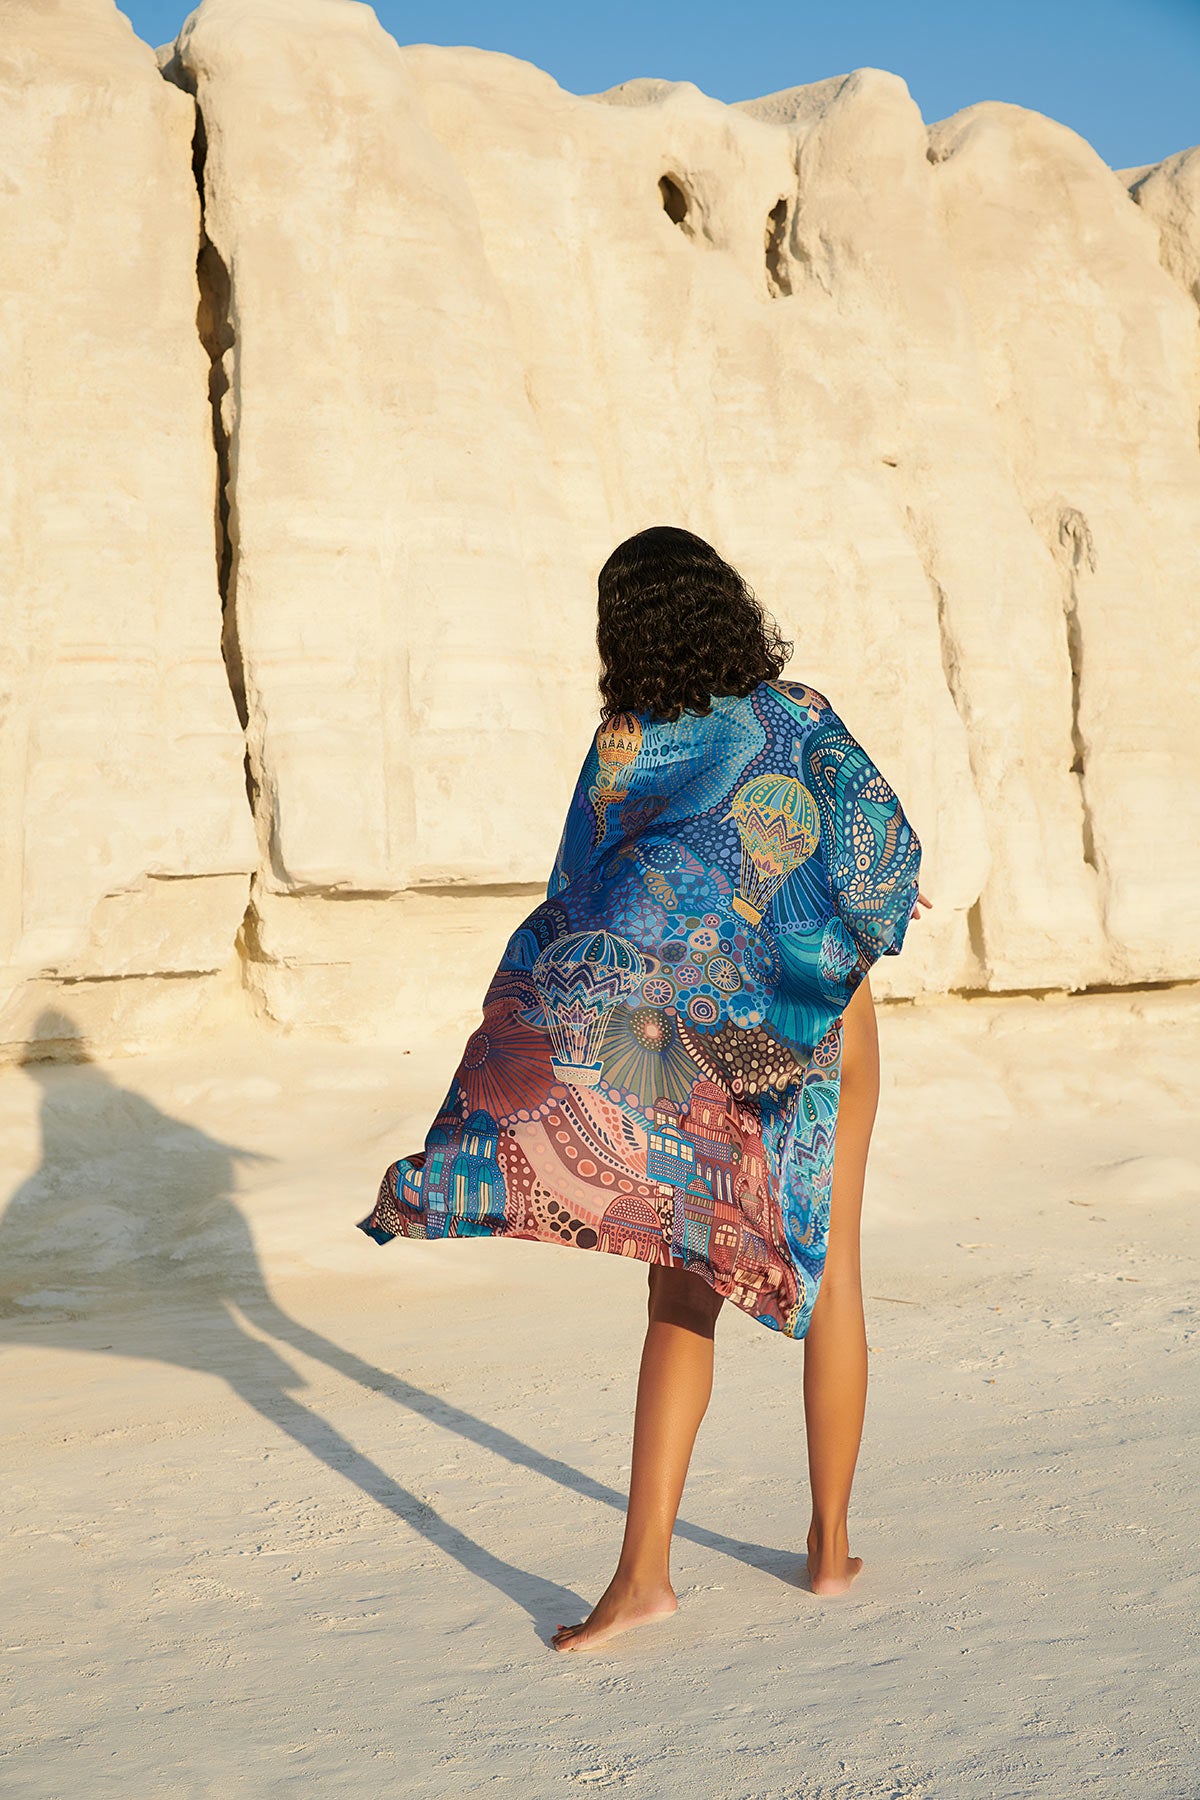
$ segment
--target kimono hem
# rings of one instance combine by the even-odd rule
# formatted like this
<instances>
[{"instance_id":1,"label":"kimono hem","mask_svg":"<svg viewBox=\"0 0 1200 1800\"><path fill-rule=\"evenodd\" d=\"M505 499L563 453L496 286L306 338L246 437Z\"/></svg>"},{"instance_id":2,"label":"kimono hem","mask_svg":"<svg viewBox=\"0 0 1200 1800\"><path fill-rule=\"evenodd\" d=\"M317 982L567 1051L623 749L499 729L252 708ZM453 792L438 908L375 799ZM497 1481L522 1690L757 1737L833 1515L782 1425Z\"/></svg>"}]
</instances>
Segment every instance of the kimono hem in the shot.
<instances>
[{"instance_id":1,"label":"kimono hem","mask_svg":"<svg viewBox=\"0 0 1200 1800\"><path fill-rule=\"evenodd\" d=\"M512 933L424 1146L388 1166L363 1231L382 1244L401 1237L512 1236L689 1268L765 1325L795 1339L805 1336L824 1268L840 1082L843 1009L879 955L900 952L917 893L921 846L890 786L820 692L782 679L668 723L637 712L606 718L594 734L571 799L545 898Z\"/></svg>"}]
</instances>

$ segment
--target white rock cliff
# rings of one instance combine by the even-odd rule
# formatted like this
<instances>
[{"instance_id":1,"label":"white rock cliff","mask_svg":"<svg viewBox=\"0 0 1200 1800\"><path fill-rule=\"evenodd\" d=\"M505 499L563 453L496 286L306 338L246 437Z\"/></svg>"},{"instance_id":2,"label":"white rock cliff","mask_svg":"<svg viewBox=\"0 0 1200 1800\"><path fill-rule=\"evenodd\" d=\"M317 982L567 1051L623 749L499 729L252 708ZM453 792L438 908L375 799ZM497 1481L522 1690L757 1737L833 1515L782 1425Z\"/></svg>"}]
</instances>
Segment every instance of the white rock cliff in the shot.
<instances>
[{"instance_id":1,"label":"white rock cliff","mask_svg":"<svg viewBox=\"0 0 1200 1800\"><path fill-rule=\"evenodd\" d=\"M431 1018L471 1017L508 932L541 892L594 717L594 574L616 541L650 522L689 525L742 569L795 644L792 672L828 691L900 792L925 845L925 886L937 905L875 981L885 995L1188 981L1200 973L1200 656L1193 599L1200 570L1200 149L1119 174L1065 126L1017 107L985 102L927 128L899 77L868 68L730 107L685 84L641 80L586 98L502 54L398 46L357 0L205 0L156 56L108 0L8 1L0 60L1 215L21 254L0 273L6 448L0 503L8 624L3 672L5 970L0 1040L9 1055L68 1051L65 1008L88 1040L115 1049L179 1036L211 1008L250 1005L283 1026L418 1041Z\"/></svg>"},{"instance_id":2,"label":"white rock cliff","mask_svg":"<svg viewBox=\"0 0 1200 1800\"><path fill-rule=\"evenodd\" d=\"M153 52L103 0L6 4L0 24L0 390L0 565L3 569L0 655L0 1045L9 1054L28 1037L46 1000L66 997L79 1034L103 1043L184 1031L209 980L228 962L256 852L245 799L242 735L222 660L214 531L216 475L195 269L201 210L191 167L193 104L159 75Z\"/></svg>"}]
</instances>

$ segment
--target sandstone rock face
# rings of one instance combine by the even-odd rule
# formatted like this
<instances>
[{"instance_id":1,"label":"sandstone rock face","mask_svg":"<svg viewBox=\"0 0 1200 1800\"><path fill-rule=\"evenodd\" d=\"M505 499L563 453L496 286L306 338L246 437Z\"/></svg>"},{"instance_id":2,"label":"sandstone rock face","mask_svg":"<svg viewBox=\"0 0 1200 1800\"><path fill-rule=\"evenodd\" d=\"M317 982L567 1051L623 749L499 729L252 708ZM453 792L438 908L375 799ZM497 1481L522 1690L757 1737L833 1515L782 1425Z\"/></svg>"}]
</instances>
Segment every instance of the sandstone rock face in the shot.
<instances>
[{"instance_id":1,"label":"sandstone rock face","mask_svg":"<svg viewBox=\"0 0 1200 1800\"><path fill-rule=\"evenodd\" d=\"M900 79L870 68L729 107L685 84L642 80L584 98L504 55L394 44L368 8L330 0L205 0L155 60L102 0L65 1L21 27L54 75L11 89L37 123L62 91L120 93L120 112L74 103L52 159L14 125L34 174L3 201L37 224L59 208L53 306L13 298L30 367L65 398L18 435L27 486L63 505L63 445L85 465L89 548L123 573L121 641L103 679L146 696L147 620L164 685L186 638L197 698L113 719L87 707L14 666L23 734L36 707L105 772L78 815L46 820L32 776L6 785L10 836L31 845L25 918L59 929L53 859L82 858L97 878L66 905L72 974L210 968L231 954L251 859L234 703L243 719L258 852L235 969L257 1008L284 1025L419 1037L430 1015L471 1017L507 933L543 891L567 799L594 721L595 573L618 540L651 522L688 525L740 567L796 646L789 672L827 691L900 792L925 845L925 887L937 904L875 980L879 993L1063 987L1194 978L1200 851L1194 602L1199 535L1200 151L1119 177L1065 127L1016 107L984 103L927 129ZM101 587L63 594L64 526L14 503L26 589L86 644ZM108 387L153 395L154 407L96 409L71 347L81 316L101 339ZM149 785L118 807L111 743L153 745ZM23 937L13 962L42 985L63 979L58 938ZM128 258L97 258L88 216L112 209ZM197 202L189 164L193 105L199 112L204 235L196 285ZM147 242L157 252L118 319L112 303ZM46 637L26 624L25 658L48 655ZM185 896L169 917L147 893ZM120 845L121 880L100 876Z\"/></svg>"},{"instance_id":2,"label":"sandstone rock face","mask_svg":"<svg viewBox=\"0 0 1200 1800\"><path fill-rule=\"evenodd\" d=\"M1129 178L1129 192L1159 231L1160 260L1195 304L1200 307L1200 147L1193 147L1147 168L1120 172Z\"/></svg>"},{"instance_id":3,"label":"sandstone rock face","mask_svg":"<svg viewBox=\"0 0 1200 1800\"><path fill-rule=\"evenodd\" d=\"M1200 579L1200 459L1196 452L1200 389L1196 306L1159 264L1157 234L1104 163L1074 133L1036 113L992 103L971 108L931 128L935 186L957 275L973 319L991 414L1024 507L1054 561L1071 664L1072 763L1083 807L1082 859L1091 874L1111 956L1111 980L1148 980L1194 972L1200 912L1200 739L1194 702L1200 670L1194 599Z\"/></svg>"},{"instance_id":4,"label":"sandstone rock face","mask_svg":"<svg viewBox=\"0 0 1200 1800\"><path fill-rule=\"evenodd\" d=\"M583 676L587 565L572 540L528 395L508 307L485 254L474 202L458 166L426 125L401 52L366 7L232 0L191 14L177 45L181 74L199 99L207 140L204 174L206 230L228 274L230 335L225 403L234 539L232 578L245 685L251 766L258 785L262 884L269 893L400 892L416 883L546 881L546 841L562 827L556 781L575 752L571 702Z\"/></svg>"},{"instance_id":5,"label":"sandstone rock face","mask_svg":"<svg viewBox=\"0 0 1200 1800\"><path fill-rule=\"evenodd\" d=\"M191 1016L208 976L230 964L255 854L245 795L242 737L222 660L214 543L215 461L207 396L208 360L197 333L195 267L201 215L191 164L194 106L160 77L153 54L108 0L5 6L0 54L0 233L7 248L0 271L0 549L4 613L0 644L0 1049L9 1054L41 1034L35 1022L46 999L60 991L81 1035L131 1044L180 1031Z\"/></svg>"}]
</instances>

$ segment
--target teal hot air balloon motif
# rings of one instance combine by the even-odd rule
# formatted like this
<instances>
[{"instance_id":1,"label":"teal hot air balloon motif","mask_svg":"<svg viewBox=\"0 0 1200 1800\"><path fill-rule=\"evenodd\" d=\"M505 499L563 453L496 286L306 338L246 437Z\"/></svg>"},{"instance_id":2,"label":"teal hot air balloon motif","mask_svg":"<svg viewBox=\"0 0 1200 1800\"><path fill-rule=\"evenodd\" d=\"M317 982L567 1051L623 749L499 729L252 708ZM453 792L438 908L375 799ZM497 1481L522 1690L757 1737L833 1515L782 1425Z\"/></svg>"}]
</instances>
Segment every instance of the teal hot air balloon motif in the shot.
<instances>
[{"instance_id":1,"label":"teal hot air balloon motif","mask_svg":"<svg viewBox=\"0 0 1200 1800\"><path fill-rule=\"evenodd\" d=\"M601 1074L599 1050L607 1019L617 1004L638 987L647 969L643 956L629 940L604 930L567 934L547 946L534 963L530 976L540 1000L544 1024L551 1040L553 1069L558 1079L581 1087L597 1085Z\"/></svg>"},{"instance_id":2,"label":"teal hot air balloon motif","mask_svg":"<svg viewBox=\"0 0 1200 1800\"><path fill-rule=\"evenodd\" d=\"M738 891L731 905L756 928L769 902L786 877L812 855L820 838L819 815L810 790L793 777L765 774L745 782L734 795L726 818L733 817L741 845L741 864Z\"/></svg>"}]
</instances>

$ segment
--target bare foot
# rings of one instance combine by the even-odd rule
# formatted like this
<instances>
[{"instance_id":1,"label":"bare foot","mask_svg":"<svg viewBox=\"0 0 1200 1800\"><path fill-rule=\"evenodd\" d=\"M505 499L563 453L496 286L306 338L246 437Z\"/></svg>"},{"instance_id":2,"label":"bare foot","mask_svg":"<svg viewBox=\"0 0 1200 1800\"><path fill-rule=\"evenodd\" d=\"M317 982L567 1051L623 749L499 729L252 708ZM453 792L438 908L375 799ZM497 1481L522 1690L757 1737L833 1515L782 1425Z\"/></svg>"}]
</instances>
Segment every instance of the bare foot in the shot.
<instances>
[{"instance_id":1,"label":"bare foot","mask_svg":"<svg viewBox=\"0 0 1200 1800\"><path fill-rule=\"evenodd\" d=\"M595 1648L637 1625L665 1619L673 1615L677 1608L676 1596L668 1583L638 1586L615 1576L588 1619L576 1625L560 1625L552 1637L552 1645L556 1650L573 1652Z\"/></svg>"},{"instance_id":2,"label":"bare foot","mask_svg":"<svg viewBox=\"0 0 1200 1800\"><path fill-rule=\"evenodd\" d=\"M823 1595L836 1595L844 1592L862 1569L863 1558L848 1555L847 1531L843 1528L824 1538L814 1528L809 1531L807 1564L811 1591Z\"/></svg>"}]
</instances>

